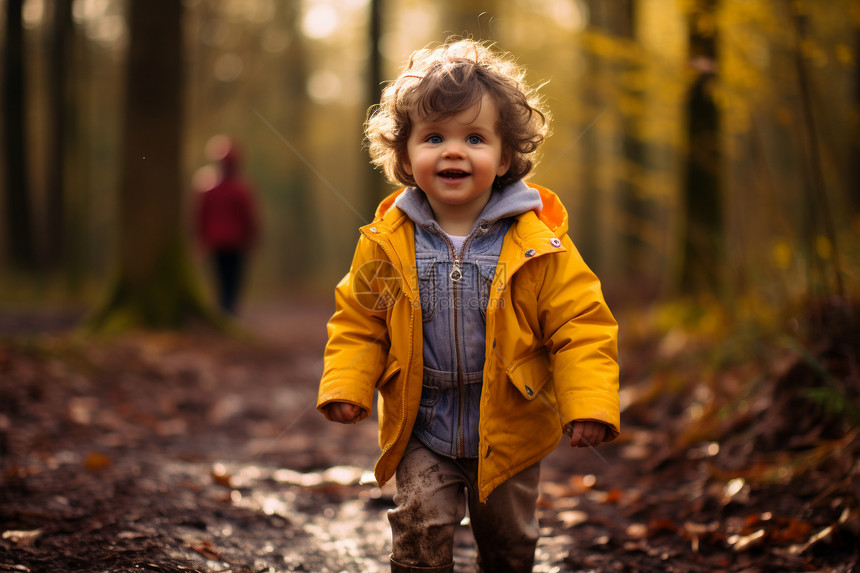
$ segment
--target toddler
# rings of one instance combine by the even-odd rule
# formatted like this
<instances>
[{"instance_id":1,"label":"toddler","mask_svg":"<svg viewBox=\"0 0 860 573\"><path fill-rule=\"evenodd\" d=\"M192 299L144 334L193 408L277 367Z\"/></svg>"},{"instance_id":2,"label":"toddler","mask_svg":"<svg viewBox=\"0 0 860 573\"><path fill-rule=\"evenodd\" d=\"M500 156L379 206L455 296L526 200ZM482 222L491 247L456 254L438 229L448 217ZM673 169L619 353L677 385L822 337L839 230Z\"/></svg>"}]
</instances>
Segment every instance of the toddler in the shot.
<instances>
[{"instance_id":1,"label":"toddler","mask_svg":"<svg viewBox=\"0 0 860 573\"><path fill-rule=\"evenodd\" d=\"M372 108L366 127L370 156L392 182L405 186L382 201L371 224L363 226L351 268L336 289L336 311L328 325L328 340L317 408L332 422L355 423L369 417L377 390L381 454L374 471L379 484L396 479L395 508L389 512L393 545L391 572L453 572L453 534L468 508L481 572L532 572L539 530L535 512L541 459L556 447L564 430L570 434L570 447L593 446L618 436L620 425L618 394L617 325L601 294L600 282L583 261L568 236L568 214L557 196L547 189L523 182L548 131L549 116L536 92L524 83L524 71L508 56L478 41L458 40L414 53L402 74L385 88L379 105Z\"/></svg>"}]
</instances>

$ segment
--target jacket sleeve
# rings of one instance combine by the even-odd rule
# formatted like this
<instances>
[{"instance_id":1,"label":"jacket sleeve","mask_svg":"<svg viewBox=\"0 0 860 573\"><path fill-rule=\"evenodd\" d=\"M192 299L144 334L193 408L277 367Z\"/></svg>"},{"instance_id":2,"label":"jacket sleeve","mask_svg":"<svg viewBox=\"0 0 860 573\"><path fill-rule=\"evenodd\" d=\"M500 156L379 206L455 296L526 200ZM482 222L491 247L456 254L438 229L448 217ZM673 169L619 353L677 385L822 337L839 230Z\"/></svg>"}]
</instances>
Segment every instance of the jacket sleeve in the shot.
<instances>
[{"instance_id":1,"label":"jacket sleeve","mask_svg":"<svg viewBox=\"0 0 860 573\"><path fill-rule=\"evenodd\" d=\"M546 257L547 265L537 296L538 314L545 344L551 356L554 385L561 419L567 423L577 420L590 420L602 422L611 428L610 440L616 438L620 431L620 412L618 386L619 372L617 346L617 324L604 299L598 278L587 266L569 237L565 235L562 239L566 252Z\"/></svg>"},{"instance_id":2,"label":"jacket sleeve","mask_svg":"<svg viewBox=\"0 0 860 573\"><path fill-rule=\"evenodd\" d=\"M327 325L328 339L324 355L324 369L318 395L317 408L328 418L327 406L332 402L345 402L355 404L362 408L359 420L370 416L376 384L386 364L390 345L387 326L385 306L377 303L383 292L375 267L385 259L374 244L362 236L359 241L350 270L335 288L336 311Z\"/></svg>"}]
</instances>

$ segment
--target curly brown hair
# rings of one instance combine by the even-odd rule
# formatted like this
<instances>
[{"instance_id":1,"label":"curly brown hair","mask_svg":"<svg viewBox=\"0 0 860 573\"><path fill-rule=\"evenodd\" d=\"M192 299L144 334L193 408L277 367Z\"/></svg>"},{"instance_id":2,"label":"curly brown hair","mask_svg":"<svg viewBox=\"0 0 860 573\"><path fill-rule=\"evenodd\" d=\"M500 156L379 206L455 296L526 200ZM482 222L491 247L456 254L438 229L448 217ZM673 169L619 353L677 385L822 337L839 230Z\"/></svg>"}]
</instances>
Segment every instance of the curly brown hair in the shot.
<instances>
[{"instance_id":1,"label":"curly brown hair","mask_svg":"<svg viewBox=\"0 0 860 573\"><path fill-rule=\"evenodd\" d=\"M500 187L526 177L537 162L537 151L549 132L550 115L536 89L524 83L525 71L507 54L494 51L491 45L467 39L455 39L433 48L427 48L414 52L399 77L384 88L379 104L370 108L365 126L365 136L372 163L382 170L390 182L411 186L416 184L414 178L404 170L404 163L413 117L437 119L449 117L479 104L484 95L492 96L499 110L498 128L503 144L503 153L510 154L511 162L507 172L496 179L495 184Z\"/></svg>"}]
</instances>

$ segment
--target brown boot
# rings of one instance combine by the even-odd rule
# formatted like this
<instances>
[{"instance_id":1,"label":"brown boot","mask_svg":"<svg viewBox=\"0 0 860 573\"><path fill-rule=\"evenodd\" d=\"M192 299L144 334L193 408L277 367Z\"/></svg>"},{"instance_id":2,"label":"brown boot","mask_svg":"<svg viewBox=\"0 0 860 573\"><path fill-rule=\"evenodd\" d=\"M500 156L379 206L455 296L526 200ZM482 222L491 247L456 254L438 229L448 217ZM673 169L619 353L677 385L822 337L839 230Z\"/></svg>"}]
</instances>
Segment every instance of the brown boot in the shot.
<instances>
[{"instance_id":1,"label":"brown boot","mask_svg":"<svg viewBox=\"0 0 860 573\"><path fill-rule=\"evenodd\" d=\"M390 560L391 568L391 573L453 573L454 569L454 562L448 565L428 567L407 565L402 564L396 561L391 556Z\"/></svg>"}]
</instances>

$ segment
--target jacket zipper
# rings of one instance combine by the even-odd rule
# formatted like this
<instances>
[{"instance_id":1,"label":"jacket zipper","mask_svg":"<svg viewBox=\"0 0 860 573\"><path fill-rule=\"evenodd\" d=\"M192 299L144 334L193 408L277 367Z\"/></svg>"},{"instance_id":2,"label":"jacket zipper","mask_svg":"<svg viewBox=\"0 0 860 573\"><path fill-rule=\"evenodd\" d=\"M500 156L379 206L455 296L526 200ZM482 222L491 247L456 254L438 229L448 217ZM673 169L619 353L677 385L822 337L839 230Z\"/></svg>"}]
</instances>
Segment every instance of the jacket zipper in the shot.
<instances>
[{"instance_id":1,"label":"jacket zipper","mask_svg":"<svg viewBox=\"0 0 860 573\"><path fill-rule=\"evenodd\" d=\"M459 331L460 307L460 294L459 284L462 279L462 273L461 262L465 254L468 244L472 238L471 234L464 242L460 254L457 253L452 241L447 236L443 237L448 244L453 260L453 266L449 276L451 280L454 316L453 324L456 359L458 390L458 411L456 445L456 458L465 457L464 419L465 411L465 388Z\"/></svg>"},{"instance_id":2,"label":"jacket zipper","mask_svg":"<svg viewBox=\"0 0 860 573\"><path fill-rule=\"evenodd\" d=\"M456 444L456 458L464 458L464 430L463 426L465 391L461 352L461 343L459 335L459 297L460 293L459 284L462 279L461 263L453 244L449 239L449 244L453 257L453 267L450 274L453 304L453 329L456 357L458 389L458 410Z\"/></svg>"}]
</instances>

